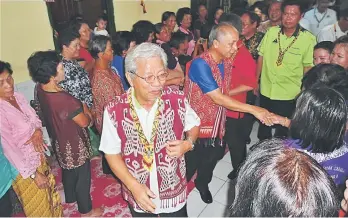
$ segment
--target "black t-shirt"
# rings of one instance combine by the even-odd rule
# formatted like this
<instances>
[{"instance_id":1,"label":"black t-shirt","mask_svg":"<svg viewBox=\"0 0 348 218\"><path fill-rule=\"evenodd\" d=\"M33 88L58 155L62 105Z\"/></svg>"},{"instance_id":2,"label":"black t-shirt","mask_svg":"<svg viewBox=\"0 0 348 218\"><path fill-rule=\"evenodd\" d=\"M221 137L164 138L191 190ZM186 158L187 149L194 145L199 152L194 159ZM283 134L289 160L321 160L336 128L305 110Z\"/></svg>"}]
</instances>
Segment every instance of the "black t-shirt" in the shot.
<instances>
[{"instance_id":1,"label":"black t-shirt","mask_svg":"<svg viewBox=\"0 0 348 218\"><path fill-rule=\"evenodd\" d=\"M167 60L168 69L172 70L176 68L177 62L176 58L175 57L172 53L171 49L168 43L164 43L160 44L161 47L165 52L167 56L168 62Z\"/></svg>"},{"instance_id":2,"label":"black t-shirt","mask_svg":"<svg viewBox=\"0 0 348 218\"><path fill-rule=\"evenodd\" d=\"M207 39L209 36L209 34L212 28L212 25L207 22L209 21L205 21L204 23L199 19L197 19L194 23L194 29L196 30L200 30L201 39L202 38Z\"/></svg>"}]
</instances>

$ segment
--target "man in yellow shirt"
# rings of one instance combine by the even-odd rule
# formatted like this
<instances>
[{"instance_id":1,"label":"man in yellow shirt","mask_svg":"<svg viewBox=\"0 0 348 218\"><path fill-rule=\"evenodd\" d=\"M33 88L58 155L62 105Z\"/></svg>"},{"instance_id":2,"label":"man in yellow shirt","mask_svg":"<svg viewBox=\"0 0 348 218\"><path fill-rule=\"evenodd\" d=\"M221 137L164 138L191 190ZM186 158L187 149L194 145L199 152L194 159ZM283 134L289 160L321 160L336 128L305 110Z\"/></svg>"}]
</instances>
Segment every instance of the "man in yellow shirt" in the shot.
<instances>
[{"instance_id":1,"label":"man in yellow shirt","mask_svg":"<svg viewBox=\"0 0 348 218\"><path fill-rule=\"evenodd\" d=\"M301 82L303 75L313 66L313 49L316 43L316 38L308 31L302 28L299 24L304 11L304 7L300 0L289 0L282 3L282 26L279 26L270 28L264 37L258 49L259 53L257 72L259 77L261 74L260 85L260 106L274 113L287 117L291 116L295 107L295 98L300 91ZM260 124L258 134L258 138L261 140L273 137L271 127ZM274 127L276 128L275 136L287 136L287 129L279 125Z\"/></svg>"}]
</instances>

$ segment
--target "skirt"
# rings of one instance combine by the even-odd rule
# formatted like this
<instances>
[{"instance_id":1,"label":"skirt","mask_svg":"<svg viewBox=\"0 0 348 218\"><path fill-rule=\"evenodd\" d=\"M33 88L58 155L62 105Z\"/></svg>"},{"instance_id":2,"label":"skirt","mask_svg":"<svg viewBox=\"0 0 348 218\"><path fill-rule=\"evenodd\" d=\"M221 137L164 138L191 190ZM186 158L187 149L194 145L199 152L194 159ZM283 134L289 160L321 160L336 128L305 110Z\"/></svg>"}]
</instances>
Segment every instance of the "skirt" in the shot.
<instances>
[{"instance_id":1,"label":"skirt","mask_svg":"<svg viewBox=\"0 0 348 218\"><path fill-rule=\"evenodd\" d=\"M12 184L13 188L19 199L22 205L24 212L27 217L59 217L63 216L63 210L59 193L56 191L55 184L55 180L54 176L51 171L45 159L38 168L37 171L42 174L47 176L49 183L49 188L43 189L39 189L33 179L29 178L25 179L19 174L16 179Z\"/></svg>"}]
</instances>

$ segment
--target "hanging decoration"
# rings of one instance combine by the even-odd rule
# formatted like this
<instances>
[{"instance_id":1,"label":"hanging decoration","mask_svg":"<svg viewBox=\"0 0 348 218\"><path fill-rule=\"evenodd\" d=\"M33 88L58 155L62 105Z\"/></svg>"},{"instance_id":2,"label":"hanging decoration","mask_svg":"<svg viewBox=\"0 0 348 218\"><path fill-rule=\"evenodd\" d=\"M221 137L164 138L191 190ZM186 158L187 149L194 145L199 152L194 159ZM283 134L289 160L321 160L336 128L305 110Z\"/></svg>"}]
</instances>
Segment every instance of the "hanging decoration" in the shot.
<instances>
[{"instance_id":1,"label":"hanging decoration","mask_svg":"<svg viewBox=\"0 0 348 218\"><path fill-rule=\"evenodd\" d=\"M144 14L147 13L144 0L141 0L140 6L141 4L143 11Z\"/></svg>"}]
</instances>

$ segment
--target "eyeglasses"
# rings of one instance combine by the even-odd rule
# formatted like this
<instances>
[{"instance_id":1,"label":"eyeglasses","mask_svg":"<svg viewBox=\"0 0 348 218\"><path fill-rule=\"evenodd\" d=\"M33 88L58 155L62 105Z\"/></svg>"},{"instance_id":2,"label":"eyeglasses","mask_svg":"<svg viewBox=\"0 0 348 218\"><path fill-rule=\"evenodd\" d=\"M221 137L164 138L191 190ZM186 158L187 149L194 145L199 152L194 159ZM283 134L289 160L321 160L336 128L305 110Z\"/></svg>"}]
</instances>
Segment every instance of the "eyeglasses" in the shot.
<instances>
[{"instance_id":1,"label":"eyeglasses","mask_svg":"<svg viewBox=\"0 0 348 218\"><path fill-rule=\"evenodd\" d=\"M164 72L157 76L151 75L146 77L142 77L137 74L134 72L130 71L130 73L131 73L142 79L146 81L147 83L152 84L154 83L156 79L159 81L165 81L169 74L167 71Z\"/></svg>"}]
</instances>

